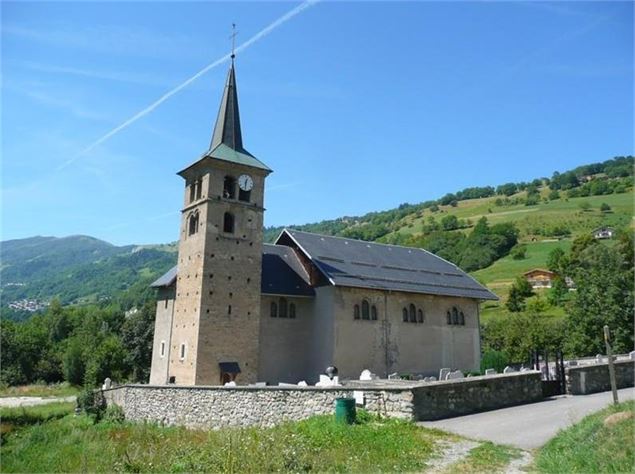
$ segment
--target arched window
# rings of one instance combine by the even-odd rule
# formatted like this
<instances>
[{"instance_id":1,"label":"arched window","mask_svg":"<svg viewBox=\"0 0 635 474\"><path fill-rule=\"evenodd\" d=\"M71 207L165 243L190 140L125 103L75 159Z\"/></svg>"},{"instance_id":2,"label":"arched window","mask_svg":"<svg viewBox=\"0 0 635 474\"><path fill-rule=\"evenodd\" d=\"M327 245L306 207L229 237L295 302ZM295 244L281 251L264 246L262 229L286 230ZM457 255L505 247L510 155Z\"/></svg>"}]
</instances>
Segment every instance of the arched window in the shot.
<instances>
[{"instance_id":1,"label":"arched window","mask_svg":"<svg viewBox=\"0 0 635 474\"><path fill-rule=\"evenodd\" d=\"M190 190L189 198L189 202L193 202L195 200L196 186L196 182L192 182L189 186L189 192Z\"/></svg>"},{"instance_id":2,"label":"arched window","mask_svg":"<svg viewBox=\"0 0 635 474\"><path fill-rule=\"evenodd\" d=\"M465 317L463 312L461 311L459 314L459 324L461 325L465 325Z\"/></svg>"},{"instance_id":3,"label":"arched window","mask_svg":"<svg viewBox=\"0 0 635 474\"><path fill-rule=\"evenodd\" d=\"M227 199L235 199L236 179L231 176L226 176L224 179L223 193L223 197Z\"/></svg>"},{"instance_id":4,"label":"arched window","mask_svg":"<svg viewBox=\"0 0 635 474\"><path fill-rule=\"evenodd\" d=\"M362 303L362 319L365 320L369 320L370 318L369 304L367 300L363 300Z\"/></svg>"},{"instance_id":5,"label":"arched window","mask_svg":"<svg viewBox=\"0 0 635 474\"><path fill-rule=\"evenodd\" d=\"M413 323L416 323L416 309L414 304L410 304L409 307L409 321Z\"/></svg>"},{"instance_id":6,"label":"arched window","mask_svg":"<svg viewBox=\"0 0 635 474\"><path fill-rule=\"evenodd\" d=\"M201 179L197 179L194 184L196 189L195 194L195 198L198 199L196 200L201 199L202 189L202 184Z\"/></svg>"},{"instance_id":7,"label":"arched window","mask_svg":"<svg viewBox=\"0 0 635 474\"><path fill-rule=\"evenodd\" d=\"M371 320L377 320L378 318L377 311L377 307L374 305L372 305L371 310Z\"/></svg>"},{"instance_id":8,"label":"arched window","mask_svg":"<svg viewBox=\"0 0 635 474\"><path fill-rule=\"evenodd\" d=\"M408 312L407 308L404 307L402 311L402 321L404 322L408 322Z\"/></svg>"},{"instance_id":9,"label":"arched window","mask_svg":"<svg viewBox=\"0 0 635 474\"><path fill-rule=\"evenodd\" d=\"M289 318L294 319L296 318L296 307L294 303L290 303L289 306Z\"/></svg>"},{"instance_id":10,"label":"arched window","mask_svg":"<svg viewBox=\"0 0 635 474\"><path fill-rule=\"evenodd\" d=\"M447 319L447 324L450 325L452 324L451 314L450 311L447 311L446 317Z\"/></svg>"},{"instance_id":11,"label":"arched window","mask_svg":"<svg viewBox=\"0 0 635 474\"><path fill-rule=\"evenodd\" d=\"M454 325L458 325L459 323L459 318L458 311L456 307L453 307L452 310L452 324Z\"/></svg>"},{"instance_id":12,"label":"arched window","mask_svg":"<svg viewBox=\"0 0 635 474\"><path fill-rule=\"evenodd\" d=\"M234 217L231 213L227 212L224 214L224 218L223 229L225 233L233 233L234 231Z\"/></svg>"},{"instance_id":13,"label":"arched window","mask_svg":"<svg viewBox=\"0 0 635 474\"><path fill-rule=\"evenodd\" d=\"M424 322L424 315L422 309L418 309L417 314L417 322L422 323Z\"/></svg>"},{"instance_id":14,"label":"arched window","mask_svg":"<svg viewBox=\"0 0 635 474\"><path fill-rule=\"evenodd\" d=\"M278 310L277 305L275 302L271 302L270 307L270 315L272 318L276 318L278 315Z\"/></svg>"},{"instance_id":15,"label":"arched window","mask_svg":"<svg viewBox=\"0 0 635 474\"><path fill-rule=\"evenodd\" d=\"M360 308L358 304L355 304L354 307L354 319L356 319L356 320L360 319Z\"/></svg>"},{"instance_id":16,"label":"arched window","mask_svg":"<svg viewBox=\"0 0 635 474\"><path fill-rule=\"evenodd\" d=\"M283 297L282 296L279 300L279 317L282 318L287 318L288 314L288 310L287 299Z\"/></svg>"},{"instance_id":17,"label":"arched window","mask_svg":"<svg viewBox=\"0 0 635 474\"><path fill-rule=\"evenodd\" d=\"M198 231L199 220L199 216L198 212L191 213L188 219L188 235L190 236L194 234Z\"/></svg>"},{"instance_id":18,"label":"arched window","mask_svg":"<svg viewBox=\"0 0 635 474\"><path fill-rule=\"evenodd\" d=\"M241 201L245 202L249 202L250 201L250 197L251 191L247 191L240 189L239 190L238 199Z\"/></svg>"}]
</instances>

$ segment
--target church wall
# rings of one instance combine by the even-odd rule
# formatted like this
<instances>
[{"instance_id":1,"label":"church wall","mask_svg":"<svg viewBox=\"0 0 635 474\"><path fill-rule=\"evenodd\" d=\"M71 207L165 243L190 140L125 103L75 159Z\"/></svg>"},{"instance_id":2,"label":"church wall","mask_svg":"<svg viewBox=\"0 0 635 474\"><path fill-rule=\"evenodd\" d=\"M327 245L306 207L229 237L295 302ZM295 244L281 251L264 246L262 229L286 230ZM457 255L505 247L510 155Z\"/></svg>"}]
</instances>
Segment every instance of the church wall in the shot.
<instances>
[{"instance_id":1,"label":"church wall","mask_svg":"<svg viewBox=\"0 0 635 474\"><path fill-rule=\"evenodd\" d=\"M446 367L468 370L478 369L480 362L480 350L478 320L478 302L469 299L355 288L337 287L335 301L335 336L334 363L338 367L341 378L358 378L362 370L368 369L382 377L394 372L438 375L439 368ZM353 313L355 304L361 304L364 297L378 308L378 320L354 320ZM411 303L423 310L425 317L424 323L402 322L402 311L404 307L408 308ZM465 326L447 326L446 313L454 305L465 313Z\"/></svg>"},{"instance_id":2,"label":"church wall","mask_svg":"<svg viewBox=\"0 0 635 474\"><path fill-rule=\"evenodd\" d=\"M311 342L314 319L314 298L300 298L286 297L288 304L294 303L296 307L296 315L294 319L289 318L271 317L270 305L273 301L279 306L280 297L264 295L261 297L260 348L258 381L276 384L280 382L291 383L296 383L302 380L307 380L307 376L311 374L311 352L308 348Z\"/></svg>"},{"instance_id":3,"label":"church wall","mask_svg":"<svg viewBox=\"0 0 635 474\"><path fill-rule=\"evenodd\" d=\"M310 372L306 379L308 383L316 383L319 379L319 374L323 374L327 367L334 365L335 331L334 321L335 315L335 302L336 288L332 286L315 287L314 312L315 316L312 320L313 324L311 330L312 336L308 347L310 354L310 360L309 362Z\"/></svg>"},{"instance_id":4,"label":"church wall","mask_svg":"<svg viewBox=\"0 0 635 474\"><path fill-rule=\"evenodd\" d=\"M174 308L175 288L173 286L168 288L160 288L157 295L157 301L152 352L151 374L149 383L159 385L167 383L168 377L168 366L170 347L170 337L172 326L172 319ZM164 352L161 355L162 343Z\"/></svg>"}]
</instances>

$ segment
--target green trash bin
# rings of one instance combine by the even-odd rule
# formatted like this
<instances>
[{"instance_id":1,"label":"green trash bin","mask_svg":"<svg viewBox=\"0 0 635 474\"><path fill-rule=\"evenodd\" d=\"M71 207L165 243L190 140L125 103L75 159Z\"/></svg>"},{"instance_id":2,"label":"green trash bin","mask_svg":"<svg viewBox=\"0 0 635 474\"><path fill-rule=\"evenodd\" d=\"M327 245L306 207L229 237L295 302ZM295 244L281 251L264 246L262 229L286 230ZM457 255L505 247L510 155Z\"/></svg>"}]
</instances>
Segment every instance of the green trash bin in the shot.
<instances>
[{"instance_id":1,"label":"green trash bin","mask_svg":"<svg viewBox=\"0 0 635 474\"><path fill-rule=\"evenodd\" d=\"M354 398L337 398L335 402L335 416L336 422L342 423L351 424L355 423L356 419L356 407Z\"/></svg>"}]
</instances>

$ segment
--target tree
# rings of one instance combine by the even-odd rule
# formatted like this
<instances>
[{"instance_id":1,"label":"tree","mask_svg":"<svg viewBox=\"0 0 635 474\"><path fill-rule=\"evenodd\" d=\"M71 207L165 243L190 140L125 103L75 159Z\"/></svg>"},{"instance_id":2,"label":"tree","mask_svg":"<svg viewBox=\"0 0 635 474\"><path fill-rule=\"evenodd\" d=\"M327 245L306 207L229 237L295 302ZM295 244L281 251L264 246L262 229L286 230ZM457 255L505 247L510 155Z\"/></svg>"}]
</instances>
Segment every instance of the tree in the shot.
<instances>
[{"instance_id":1,"label":"tree","mask_svg":"<svg viewBox=\"0 0 635 474\"><path fill-rule=\"evenodd\" d=\"M147 382L149 378L151 364L154 329L155 309L155 305L153 301L149 301L143 306L141 310L129 317L125 322L122 328L122 343L127 348L126 361L132 369L132 379L136 382Z\"/></svg>"},{"instance_id":2,"label":"tree","mask_svg":"<svg viewBox=\"0 0 635 474\"><path fill-rule=\"evenodd\" d=\"M510 289L508 299L505 306L512 312L519 312L525 310L525 299L534 294L530 283L522 275L516 278L514 283Z\"/></svg>"},{"instance_id":3,"label":"tree","mask_svg":"<svg viewBox=\"0 0 635 474\"><path fill-rule=\"evenodd\" d=\"M575 261L573 276L577 289L570 307L569 330L571 335L567 342L568 351L579 356L591 355L604 352L604 345L602 329L604 325L608 325L613 335L613 346L615 353L633 351L633 297L633 260L628 260L633 247L631 242L631 249L623 253L618 249L600 245L591 245L582 250Z\"/></svg>"},{"instance_id":4,"label":"tree","mask_svg":"<svg viewBox=\"0 0 635 474\"><path fill-rule=\"evenodd\" d=\"M522 260L526 258L527 245L516 245L511 249L510 254L513 260Z\"/></svg>"},{"instance_id":5,"label":"tree","mask_svg":"<svg viewBox=\"0 0 635 474\"><path fill-rule=\"evenodd\" d=\"M611 211L611 207L606 203L602 203L600 207L600 210L603 212L609 212Z\"/></svg>"},{"instance_id":6,"label":"tree","mask_svg":"<svg viewBox=\"0 0 635 474\"><path fill-rule=\"evenodd\" d=\"M587 201L583 201L579 203L579 207L584 211L587 211L591 209L591 204Z\"/></svg>"},{"instance_id":7,"label":"tree","mask_svg":"<svg viewBox=\"0 0 635 474\"><path fill-rule=\"evenodd\" d=\"M550 251L548 255L547 262L547 268L551 271L560 275L565 275L568 264L568 259L564 251L561 247L557 247Z\"/></svg>"},{"instance_id":8,"label":"tree","mask_svg":"<svg viewBox=\"0 0 635 474\"><path fill-rule=\"evenodd\" d=\"M556 200L561 198L560 194L557 190L553 190L549 193L548 198L550 200Z\"/></svg>"},{"instance_id":9,"label":"tree","mask_svg":"<svg viewBox=\"0 0 635 474\"><path fill-rule=\"evenodd\" d=\"M441 220L441 225L444 230L453 230L458 229L459 225L458 218L454 215L446 215L448 216L444 216Z\"/></svg>"},{"instance_id":10,"label":"tree","mask_svg":"<svg viewBox=\"0 0 635 474\"><path fill-rule=\"evenodd\" d=\"M564 302L565 299L568 294L568 289L566 283L562 277L558 276L554 280L550 289L547 297L550 304L554 306L561 306Z\"/></svg>"}]
</instances>

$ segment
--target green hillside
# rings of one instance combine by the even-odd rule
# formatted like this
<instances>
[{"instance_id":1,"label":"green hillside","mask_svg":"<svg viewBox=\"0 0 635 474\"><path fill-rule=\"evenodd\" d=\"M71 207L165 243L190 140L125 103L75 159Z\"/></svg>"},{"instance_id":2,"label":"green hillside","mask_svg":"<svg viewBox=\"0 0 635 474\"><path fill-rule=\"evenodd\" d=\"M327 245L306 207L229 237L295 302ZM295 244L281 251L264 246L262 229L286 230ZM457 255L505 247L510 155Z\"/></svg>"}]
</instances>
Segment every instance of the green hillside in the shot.
<instances>
[{"instance_id":1,"label":"green hillside","mask_svg":"<svg viewBox=\"0 0 635 474\"><path fill-rule=\"evenodd\" d=\"M397 208L356 217L346 217L292 227L300 230L372 241L427 248L470 272L504 299L515 277L533 268L545 267L548 253L557 247L568 250L573 239L604 225L620 229L633 227L633 157L628 156L582 166L572 170L553 174L552 178L537 178L532 181L470 188L448 194L438 199L415 204L403 204ZM39 237L1 242L0 269L2 307L4 312L9 302L26 299L46 302L57 296L64 304L103 301L125 293L148 295L147 284L176 263L176 244L118 247L88 236L71 236L66 238ZM513 244L526 246L525 257L517 260L508 255ZM282 227L265 228L265 240L271 242L281 231ZM486 236L472 235L484 231L476 226L483 217L487 220ZM484 314L500 309L500 305L487 303Z\"/></svg>"}]
</instances>

